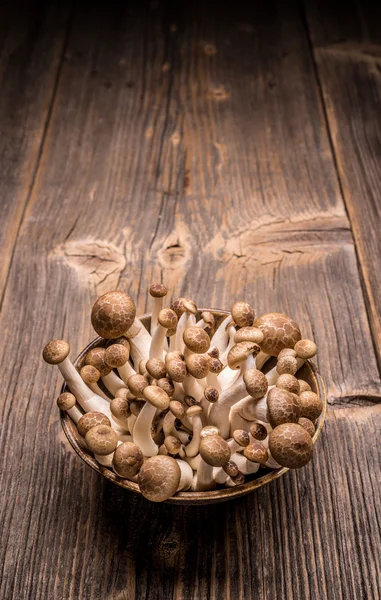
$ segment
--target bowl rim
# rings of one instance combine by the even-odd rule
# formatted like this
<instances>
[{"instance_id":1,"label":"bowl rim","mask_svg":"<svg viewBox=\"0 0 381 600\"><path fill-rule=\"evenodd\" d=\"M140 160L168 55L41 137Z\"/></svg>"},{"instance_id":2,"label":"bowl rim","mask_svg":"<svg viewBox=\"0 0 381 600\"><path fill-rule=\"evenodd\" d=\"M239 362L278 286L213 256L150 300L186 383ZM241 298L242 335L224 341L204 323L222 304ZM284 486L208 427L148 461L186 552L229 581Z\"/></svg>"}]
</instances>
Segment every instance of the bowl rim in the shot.
<instances>
[{"instance_id":1,"label":"bowl rim","mask_svg":"<svg viewBox=\"0 0 381 600\"><path fill-rule=\"evenodd\" d=\"M203 492L193 491L177 492L176 495L165 501L169 504L184 505L198 505L219 503L243 496L277 479L286 473L291 469L283 467L264 474L264 475L239 486ZM74 433L73 434L74 423L65 411L60 410L61 425L68 441L80 458L94 470L116 485L141 496L138 484L120 477L113 471L99 464L92 455L79 445ZM314 446L321 433L326 416L327 408L327 397L324 382L315 364L308 359L305 364L308 369L323 402L322 412L318 419L317 426L313 439ZM85 347L73 362L74 366L78 365L88 351L99 343L103 338L97 337ZM230 312L219 309L199 308L198 313L208 311L221 316L227 316ZM151 317L151 313L147 313L137 318L142 321ZM68 387L65 381L60 393L67 391Z\"/></svg>"}]
</instances>

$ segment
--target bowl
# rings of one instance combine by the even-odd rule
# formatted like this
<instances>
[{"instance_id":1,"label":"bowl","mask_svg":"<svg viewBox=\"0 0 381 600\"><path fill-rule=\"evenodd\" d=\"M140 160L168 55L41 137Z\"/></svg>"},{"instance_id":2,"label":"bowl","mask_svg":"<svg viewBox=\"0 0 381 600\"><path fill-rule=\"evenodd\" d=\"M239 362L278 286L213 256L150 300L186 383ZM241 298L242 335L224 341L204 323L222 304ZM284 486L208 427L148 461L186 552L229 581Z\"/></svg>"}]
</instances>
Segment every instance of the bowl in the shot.
<instances>
[{"instance_id":1,"label":"bowl","mask_svg":"<svg viewBox=\"0 0 381 600\"><path fill-rule=\"evenodd\" d=\"M172 504L191 505L211 504L223 502L246 495L254 490L271 482L288 472L288 468L283 467L276 470L260 468L254 475L248 476L244 485L228 488L222 488L211 491L201 492L193 491L179 492L165 502ZM65 434L71 445L84 462L111 482L131 492L141 495L138 484L119 477L111 470L99 464L87 449L83 439L78 433L75 425L66 412L60 411L61 424ZM321 432L326 415L327 401L324 383L315 366L311 361L307 361L298 374L309 383L311 389L319 395L323 402L323 410L317 422L316 429L313 439L314 445ZM85 357L88 351L104 343L103 339L99 337L91 342L80 354L73 363L79 369L84 365ZM201 312L206 311L213 312L217 325L230 313L216 309L200 309L196 318L200 318ZM139 317L144 326L149 329L151 316L147 314ZM67 385L63 384L62 392L68 391Z\"/></svg>"}]
</instances>

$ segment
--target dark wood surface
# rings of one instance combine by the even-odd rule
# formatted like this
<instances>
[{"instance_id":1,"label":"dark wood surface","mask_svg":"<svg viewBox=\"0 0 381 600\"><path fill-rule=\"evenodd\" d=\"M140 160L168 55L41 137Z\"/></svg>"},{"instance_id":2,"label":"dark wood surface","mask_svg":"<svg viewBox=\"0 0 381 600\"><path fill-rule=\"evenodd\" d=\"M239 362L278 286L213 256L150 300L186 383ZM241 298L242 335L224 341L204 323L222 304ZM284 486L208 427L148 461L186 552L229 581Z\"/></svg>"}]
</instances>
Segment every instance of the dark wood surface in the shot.
<instances>
[{"instance_id":1,"label":"dark wood surface","mask_svg":"<svg viewBox=\"0 0 381 600\"><path fill-rule=\"evenodd\" d=\"M124 7L53 3L0 8L0 237L2 250L1 361L0 599L140 600L267 599L379 599L381 559L381 453L378 441L381 424L380 333L380 98L380 21L370 8L349 2L343 14L338 2L301 2L279 1L249 3L130 3ZM238 501L210 507L184 508L151 504L104 482L73 454L61 430L55 400L62 381L40 358L44 343L55 336L69 339L74 357L94 336L89 321L90 306L99 293L118 286L135 296L139 313L146 311L148 283L161 278L177 294L193 297L199 305L226 308L238 297L248 298L260 312L277 309L292 314L319 345L318 365L326 383L330 408L313 463Z\"/></svg>"}]
</instances>

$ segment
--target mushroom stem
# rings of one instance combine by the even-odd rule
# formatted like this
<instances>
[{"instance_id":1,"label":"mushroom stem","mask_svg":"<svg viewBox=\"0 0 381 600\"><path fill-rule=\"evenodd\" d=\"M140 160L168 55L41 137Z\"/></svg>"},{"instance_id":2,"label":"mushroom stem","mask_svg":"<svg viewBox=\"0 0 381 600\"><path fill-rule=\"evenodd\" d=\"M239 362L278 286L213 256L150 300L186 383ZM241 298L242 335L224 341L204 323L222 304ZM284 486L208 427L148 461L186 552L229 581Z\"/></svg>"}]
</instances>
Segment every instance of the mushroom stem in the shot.
<instances>
[{"instance_id":1,"label":"mushroom stem","mask_svg":"<svg viewBox=\"0 0 381 600\"><path fill-rule=\"evenodd\" d=\"M122 379L116 375L115 371L111 371L110 373L102 377L102 381L103 383L113 396L115 396L118 390L123 389L128 389L126 385Z\"/></svg>"},{"instance_id":2,"label":"mushroom stem","mask_svg":"<svg viewBox=\"0 0 381 600\"><path fill-rule=\"evenodd\" d=\"M189 435L184 431L178 430L175 426L176 417L169 411L165 416L163 422L163 429L165 437L171 436L175 436L181 441L183 445L189 445Z\"/></svg>"},{"instance_id":3,"label":"mushroom stem","mask_svg":"<svg viewBox=\"0 0 381 600\"><path fill-rule=\"evenodd\" d=\"M106 400L93 392L84 382L76 369L67 356L62 362L57 365L63 377L71 391L77 399L78 402L85 412L96 411L102 412L108 416L111 415L109 401Z\"/></svg>"},{"instance_id":4,"label":"mushroom stem","mask_svg":"<svg viewBox=\"0 0 381 600\"><path fill-rule=\"evenodd\" d=\"M229 340L229 333L226 329L227 327L233 320L232 316L228 315L220 324L213 336L211 340L211 346L216 346L220 353L224 352L228 344Z\"/></svg>"},{"instance_id":5,"label":"mushroom stem","mask_svg":"<svg viewBox=\"0 0 381 600\"><path fill-rule=\"evenodd\" d=\"M185 459L184 459L191 467L193 471L197 471L198 470L201 458L200 454L196 454L198 455L194 457L185 457Z\"/></svg>"},{"instance_id":6,"label":"mushroom stem","mask_svg":"<svg viewBox=\"0 0 381 600\"><path fill-rule=\"evenodd\" d=\"M227 365L227 359L229 352L233 346L235 344L234 339L236 333L236 329L233 322L232 322L227 325L228 332L228 342L225 349L221 352L220 357L220 361L225 365Z\"/></svg>"},{"instance_id":7,"label":"mushroom stem","mask_svg":"<svg viewBox=\"0 0 381 600\"><path fill-rule=\"evenodd\" d=\"M147 400L136 419L133 429L133 441L141 450L144 456L156 456L158 453L158 446L152 438L151 430L152 423L156 413L157 408L148 401Z\"/></svg>"},{"instance_id":8,"label":"mushroom stem","mask_svg":"<svg viewBox=\"0 0 381 600\"><path fill-rule=\"evenodd\" d=\"M192 457L196 456L199 452L200 440L200 433L203 427L202 419L200 414L196 414L190 417L193 427L193 435L192 439L185 448L185 452L187 457Z\"/></svg>"},{"instance_id":9,"label":"mushroom stem","mask_svg":"<svg viewBox=\"0 0 381 600\"><path fill-rule=\"evenodd\" d=\"M118 366L118 371L121 378L126 385L129 377L136 374L136 372L129 361L128 361L123 365L119 367Z\"/></svg>"},{"instance_id":10,"label":"mushroom stem","mask_svg":"<svg viewBox=\"0 0 381 600\"><path fill-rule=\"evenodd\" d=\"M184 460L179 459L175 459L179 466L181 471L180 481L178 486L177 491L181 491L190 489L192 484L193 478L193 471L190 465Z\"/></svg>"},{"instance_id":11,"label":"mushroom stem","mask_svg":"<svg viewBox=\"0 0 381 600\"><path fill-rule=\"evenodd\" d=\"M208 464L200 457L199 465L194 483L193 482L192 489L194 485L194 491L207 491L213 489L215 483L213 477L213 466Z\"/></svg>"},{"instance_id":12,"label":"mushroom stem","mask_svg":"<svg viewBox=\"0 0 381 600\"><path fill-rule=\"evenodd\" d=\"M242 429L247 430L247 425L249 425L251 421L258 420L267 423L268 421L267 394L264 397L258 400L254 400L250 395L245 397L231 407L229 418L230 426L230 431L231 433L237 429Z\"/></svg>"},{"instance_id":13,"label":"mushroom stem","mask_svg":"<svg viewBox=\"0 0 381 600\"><path fill-rule=\"evenodd\" d=\"M260 464L247 460L241 453L236 453L231 456L231 460L237 464L239 470L244 474L252 474L257 472L259 468Z\"/></svg>"},{"instance_id":14,"label":"mushroom stem","mask_svg":"<svg viewBox=\"0 0 381 600\"><path fill-rule=\"evenodd\" d=\"M148 360L149 356L149 351L152 339L150 334L143 325L139 319L135 317L133 324L130 328L124 335L129 339L131 356L136 372L138 372L139 364L141 360Z\"/></svg>"},{"instance_id":15,"label":"mushroom stem","mask_svg":"<svg viewBox=\"0 0 381 600\"><path fill-rule=\"evenodd\" d=\"M186 328L196 325L196 320L194 314L185 311L179 319L175 335L171 337L170 344L170 349L174 351L178 351L182 354L184 354L184 347L183 334Z\"/></svg>"},{"instance_id":16,"label":"mushroom stem","mask_svg":"<svg viewBox=\"0 0 381 600\"><path fill-rule=\"evenodd\" d=\"M157 327L155 329L152 339L149 351L149 358L157 358L164 359L164 344L166 336L168 329L164 327L158 323Z\"/></svg>"},{"instance_id":17,"label":"mushroom stem","mask_svg":"<svg viewBox=\"0 0 381 600\"><path fill-rule=\"evenodd\" d=\"M256 358L257 364L257 369L261 371L264 365L271 357L271 355L267 354L262 351L260 351Z\"/></svg>"},{"instance_id":18,"label":"mushroom stem","mask_svg":"<svg viewBox=\"0 0 381 600\"><path fill-rule=\"evenodd\" d=\"M186 395L192 396L199 402L203 396L203 389L198 381L191 375L188 373L183 383L183 388Z\"/></svg>"}]
</instances>

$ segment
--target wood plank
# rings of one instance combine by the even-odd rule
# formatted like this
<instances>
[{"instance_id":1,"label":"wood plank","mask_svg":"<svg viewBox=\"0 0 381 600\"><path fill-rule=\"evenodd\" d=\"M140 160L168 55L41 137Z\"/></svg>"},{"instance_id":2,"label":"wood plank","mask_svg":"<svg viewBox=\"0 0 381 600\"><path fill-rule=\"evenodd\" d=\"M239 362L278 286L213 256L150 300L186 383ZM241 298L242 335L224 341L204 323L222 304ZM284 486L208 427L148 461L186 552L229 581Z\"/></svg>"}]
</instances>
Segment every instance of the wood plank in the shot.
<instances>
[{"instance_id":1,"label":"wood plank","mask_svg":"<svg viewBox=\"0 0 381 600\"><path fill-rule=\"evenodd\" d=\"M0 299L4 288L15 242L37 168L50 106L54 94L56 81L63 50L64 40L68 19L68 8L66 3L50 3L48 11L43 4L16 2L11 6L7 3L1 5L0 10L1 35L0 50L0 193L1 210L0 245L2 251L2 259L0 263Z\"/></svg>"},{"instance_id":2,"label":"wood plank","mask_svg":"<svg viewBox=\"0 0 381 600\"><path fill-rule=\"evenodd\" d=\"M381 257L381 246L378 233L381 225L380 203L381 187L379 175L381 134L380 111L381 84L380 79L381 57L381 10L378 3L350 1L343 6L340 2L316 1L305 2L309 27L326 106L328 121L346 204L357 249L366 292L375 345L380 358L381 354L381 283L379 268Z\"/></svg>"},{"instance_id":3,"label":"wood plank","mask_svg":"<svg viewBox=\"0 0 381 600\"><path fill-rule=\"evenodd\" d=\"M227 307L239 296L251 297L260 311L278 308L292 313L320 345L319 367L327 381L331 402L367 403L380 398L380 386L349 228L336 177L304 31L296 3L266 2L262 7L242 6L234 16L223 6L218 14L202 4L179 7L175 14L156 4L108 9L77 6L55 102L34 187L21 228L0 317L2 340L0 359L4 383L0 439L6 469L0 474L0 527L2 532L0 588L3 598L93 599L156 598L274 598L289 595L305 600L305 588L316 598L333 589L334 599L372 586L378 559L371 539L358 537L364 518L377 533L376 492L367 485L377 472L377 447L365 454L363 443L373 435L379 419L379 406L357 408L365 422L349 419L350 409L336 411L341 417L331 416L315 464L242 501L219 507L192 509L155 506L106 485L70 452L61 432L54 400L61 378L41 361L40 352L48 338L69 338L73 357L92 336L88 311L97 293L118 285L135 295L140 313L147 307L147 283L160 276L177 293L194 296L200 304ZM363 484L344 459L356 443ZM343 534L358 563L353 581L342 544ZM336 499L339 482L343 505ZM351 518L336 522L343 513ZM356 507L364 498L369 504Z\"/></svg>"}]
</instances>

